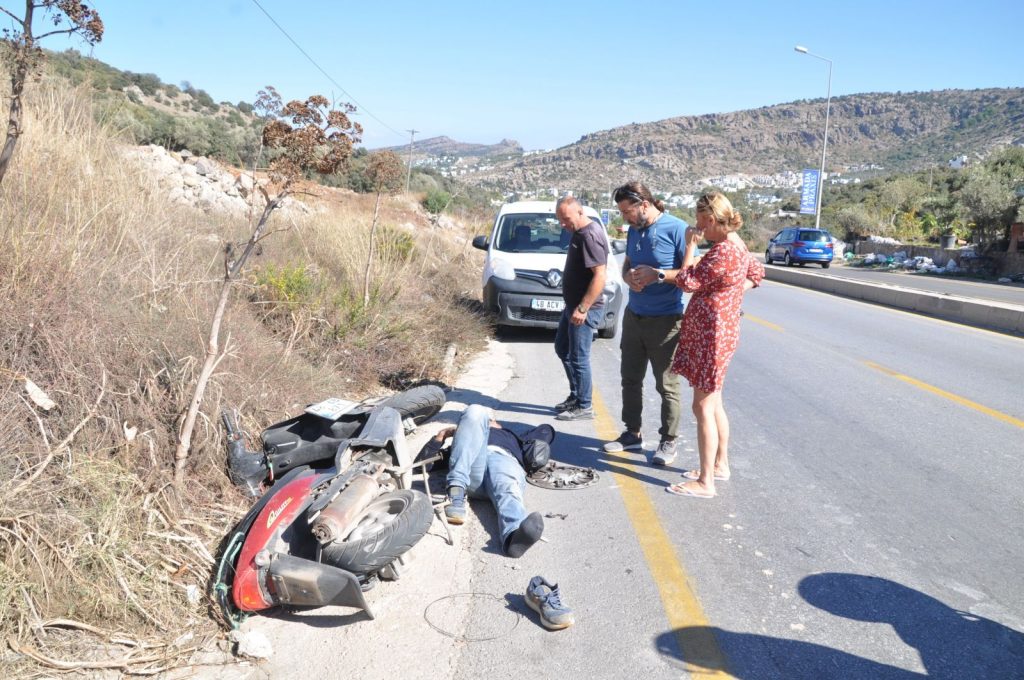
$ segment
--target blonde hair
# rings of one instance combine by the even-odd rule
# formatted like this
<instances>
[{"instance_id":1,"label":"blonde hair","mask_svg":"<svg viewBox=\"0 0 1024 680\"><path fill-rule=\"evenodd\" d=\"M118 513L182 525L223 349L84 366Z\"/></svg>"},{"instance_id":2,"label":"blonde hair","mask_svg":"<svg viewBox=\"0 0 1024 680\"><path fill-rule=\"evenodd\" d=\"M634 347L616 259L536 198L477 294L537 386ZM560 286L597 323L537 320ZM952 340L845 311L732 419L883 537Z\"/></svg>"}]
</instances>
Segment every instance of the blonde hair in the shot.
<instances>
[{"instance_id":1,"label":"blonde hair","mask_svg":"<svg viewBox=\"0 0 1024 680\"><path fill-rule=\"evenodd\" d=\"M722 194L718 192L712 192L701 196L697 201L696 212L707 212L711 214L717 224L724 225L730 232L735 231L742 227L743 221L739 212L734 209L730 201Z\"/></svg>"}]
</instances>

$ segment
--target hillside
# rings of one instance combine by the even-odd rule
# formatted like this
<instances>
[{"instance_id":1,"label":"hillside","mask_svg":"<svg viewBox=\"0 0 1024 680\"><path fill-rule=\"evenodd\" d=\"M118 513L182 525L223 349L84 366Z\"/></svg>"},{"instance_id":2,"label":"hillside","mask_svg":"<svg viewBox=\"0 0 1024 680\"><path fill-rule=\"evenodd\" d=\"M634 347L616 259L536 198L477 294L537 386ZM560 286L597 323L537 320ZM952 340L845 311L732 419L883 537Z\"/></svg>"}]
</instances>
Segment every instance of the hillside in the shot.
<instances>
[{"instance_id":1,"label":"hillside","mask_svg":"<svg viewBox=\"0 0 1024 680\"><path fill-rule=\"evenodd\" d=\"M526 190L548 186L607 189L608 178L638 178L660 189L690 189L698 179L728 173L769 174L819 165L826 104L822 98L728 113L678 117L647 123L637 123L586 135L575 143L547 153L500 162L466 175L465 181L483 186L508 190ZM840 171L849 166L876 164L892 171L907 171L944 162L956 155L984 155L999 147L1024 144L1024 88L955 90L909 93L870 93L832 98L828 147L828 171Z\"/></svg>"},{"instance_id":2,"label":"hillside","mask_svg":"<svg viewBox=\"0 0 1024 680\"><path fill-rule=\"evenodd\" d=\"M221 409L237 407L244 430L253 434L318 399L386 393L417 380L444 380L455 350L481 347L489 328L476 300L481 262L468 243L475 230L460 220L428 216L414 196L361 194L301 181L294 203L277 210L224 307L217 306L227 260L252 233L247 211L276 185L205 158L125 143L125 129L98 110L116 97L96 99L97 87L70 87L64 77L44 76L26 88L23 133L0 191L0 305L5 311L0 357L5 381L0 406L9 416L2 446L8 464L0 474L0 523L5 539L0 554L1 677L42 677L72 669L90 677L160 674L181 664L231 662L208 595L214 558L224 536L251 505L226 477ZM181 486L172 485L173 452L207 349L206 341L217 308L224 311L218 368L210 378Z\"/></svg>"},{"instance_id":3,"label":"hillside","mask_svg":"<svg viewBox=\"0 0 1024 680\"><path fill-rule=\"evenodd\" d=\"M519 155L523 154L523 148L518 142L508 139L503 139L496 144L491 145L460 142L445 136L440 136L415 141L413 147L413 155L414 159L426 156L456 156L482 158L507 155ZM400 145L386 148L404 156L408 153L409 145Z\"/></svg>"}]
</instances>

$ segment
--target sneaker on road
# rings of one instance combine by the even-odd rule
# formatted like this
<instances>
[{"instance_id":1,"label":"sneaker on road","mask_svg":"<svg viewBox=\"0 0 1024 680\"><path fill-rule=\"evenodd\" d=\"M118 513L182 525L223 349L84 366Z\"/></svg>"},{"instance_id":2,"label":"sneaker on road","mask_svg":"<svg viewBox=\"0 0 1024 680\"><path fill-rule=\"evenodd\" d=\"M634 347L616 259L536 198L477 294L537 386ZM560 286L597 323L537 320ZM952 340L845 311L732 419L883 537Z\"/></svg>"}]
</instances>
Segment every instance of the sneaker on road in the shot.
<instances>
[{"instance_id":1,"label":"sneaker on road","mask_svg":"<svg viewBox=\"0 0 1024 680\"><path fill-rule=\"evenodd\" d=\"M557 415L555 419L563 421L585 420L594 419L593 408L583 408L575 404L573 407Z\"/></svg>"},{"instance_id":2,"label":"sneaker on road","mask_svg":"<svg viewBox=\"0 0 1024 680\"><path fill-rule=\"evenodd\" d=\"M575 623L574 615L571 609L561 602L558 584L552 585L540 576L535 576L530 581L526 591L526 601L529 607L540 615L541 623L550 630L557 630L567 628Z\"/></svg>"},{"instance_id":3,"label":"sneaker on road","mask_svg":"<svg viewBox=\"0 0 1024 680\"><path fill-rule=\"evenodd\" d=\"M642 437L627 430L620 434L618 438L605 444L603 448L608 452L615 452L627 450L641 450L643 446L643 441Z\"/></svg>"},{"instance_id":4,"label":"sneaker on road","mask_svg":"<svg viewBox=\"0 0 1024 680\"><path fill-rule=\"evenodd\" d=\"M445 514L448 524L453 525L463 525L467 515L465 490L461 487L453 486L448 488L450 503L445 508Z\"/></svg>"},{"instance_id":5,"label":"sneaker on road","mask_svg":"<svg viewBox=\"0 0 1024 680\"><path fill-rule=\"evenodd\" d=\"M576 398L571 395L566 398L566 399L559 403L554 406L554 410L559 413L570 409L576 406L578 402Z\"/></svg>"},{"instance_id":6,"label":"sneaker on road","mask_svg":"<svg viewBox=\"0 0 1024 680\"><path fill-rule=\"evenodd\" d=\"M652 463L656 465L669 465L675 460L677 453L676 438L663 438L660 442L657 450L652 459Z\"/></svg>"}]
</instances>

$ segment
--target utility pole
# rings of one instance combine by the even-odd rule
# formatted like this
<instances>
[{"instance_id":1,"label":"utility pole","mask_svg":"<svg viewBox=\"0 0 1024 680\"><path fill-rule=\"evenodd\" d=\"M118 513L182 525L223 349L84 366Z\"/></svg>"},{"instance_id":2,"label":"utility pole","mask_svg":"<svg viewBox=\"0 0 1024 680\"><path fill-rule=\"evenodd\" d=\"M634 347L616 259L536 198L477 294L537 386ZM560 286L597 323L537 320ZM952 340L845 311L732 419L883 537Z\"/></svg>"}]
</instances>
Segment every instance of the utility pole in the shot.
<instances>
[{"instance_id":1,"label":"utility pole","mask_svg":"<svg viewBox=\"0 0 1024 680\"><path fill-rule=\"evenodd\" d=\"M410 137L407 172L407 180L405 192L409 194L411 177L413 147L413 141L414 135L419 131L412 129L406 130L410 133Z\"/></svg>"}]
</instances>

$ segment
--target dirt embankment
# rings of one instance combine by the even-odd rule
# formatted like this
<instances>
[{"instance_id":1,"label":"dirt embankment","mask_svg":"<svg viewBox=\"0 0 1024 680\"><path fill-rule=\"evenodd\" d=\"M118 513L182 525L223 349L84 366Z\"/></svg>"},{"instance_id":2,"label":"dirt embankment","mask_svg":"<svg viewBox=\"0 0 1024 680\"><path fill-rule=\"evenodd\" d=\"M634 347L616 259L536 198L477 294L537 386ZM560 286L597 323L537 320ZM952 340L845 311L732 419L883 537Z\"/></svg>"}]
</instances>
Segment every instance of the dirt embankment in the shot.
<instances>
[{"instance_id":1,"label":"dirt embankment","mask_svg":"<svg viewBox=\"0 0 1024 680\"><path fill-rule=\"evenodd\" d=\"M482 345L488 329L476 303L480 263L468 243L473 229L457 222L433 223L412 197L385 197L371 251L370 229L375 197L313 187L296 199L307 207L276 214L243 282L234 288L222 332L223 352L203 403L182 489L170 486L174 441L201 364L227 248L245 241L250 229L245 210L221 210L209 191L192 206L143 163L130 159L115 131L96 123L88 99L58 82L44 81L29 93L23 135L0 193L0 306L6 311L0 337L0 408L6 417L0 448L6 462L0 478L0 637L8 642L0 654L4 677L71 668L95 673L154 672L188 662L225 642L208 605L210 572L220 541L248 503L227 481L218 412L226 406L238 407L244 428L254 433L319 398L384 392L415 380L444 378L446 353L453 343L465 353ZM147 149L179 178L181 190L204 186L243 201L254 192L238 183L239 171L207 166Z\"/></svg>"}]
</instances>

